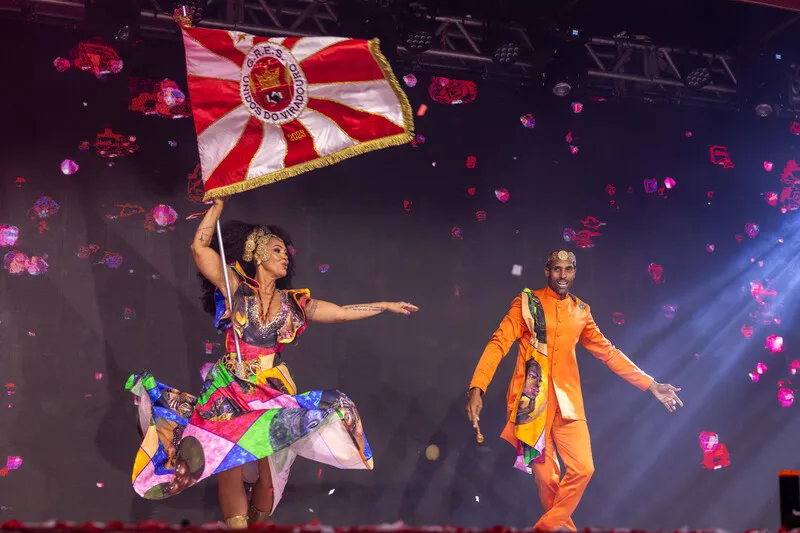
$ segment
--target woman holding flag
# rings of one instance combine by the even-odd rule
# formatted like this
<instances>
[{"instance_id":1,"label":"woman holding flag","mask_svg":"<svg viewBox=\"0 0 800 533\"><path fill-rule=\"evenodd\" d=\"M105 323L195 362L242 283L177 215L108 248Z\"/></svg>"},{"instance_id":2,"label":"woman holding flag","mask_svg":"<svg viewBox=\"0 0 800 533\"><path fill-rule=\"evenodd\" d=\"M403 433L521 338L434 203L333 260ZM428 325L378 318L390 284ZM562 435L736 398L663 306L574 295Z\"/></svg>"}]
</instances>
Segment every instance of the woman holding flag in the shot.
<instances>
[{"instance_id":1,"label":"woman holding flag","mask_svg":"<svg viewBox=\"0 0 800 533\"><path fill-rule=\"evenodd\" d=\"M216 317L216 326L226 331L226 354L207 371L199 398L159 383L148 372L131 376L126 387L136 395L143 441L135 461L133 483L136 492L147 499L162 499L176 494L210 475L218 474L220 507L227 526L240 529L262 521L275 510L288 478L289 469L297 455L340 468L372 469L372 456L356 406L346 395L336 390L318 390L298 394L289 369L281 359L283 349L304 331L308 322L335 323L369 318L387 311L408 316L419 308L406 302L375 303L343 306L311 298L309 289L291 289L293 266L289 237L279 228L233 222L223 226L223 245L229 264L224 267L213 235L224 205L224 199L216 199L202 220L193 240L192 252L204 286L204 308ZM244 482L255 483L249 507Z\"/></svg>"}]
</instances>

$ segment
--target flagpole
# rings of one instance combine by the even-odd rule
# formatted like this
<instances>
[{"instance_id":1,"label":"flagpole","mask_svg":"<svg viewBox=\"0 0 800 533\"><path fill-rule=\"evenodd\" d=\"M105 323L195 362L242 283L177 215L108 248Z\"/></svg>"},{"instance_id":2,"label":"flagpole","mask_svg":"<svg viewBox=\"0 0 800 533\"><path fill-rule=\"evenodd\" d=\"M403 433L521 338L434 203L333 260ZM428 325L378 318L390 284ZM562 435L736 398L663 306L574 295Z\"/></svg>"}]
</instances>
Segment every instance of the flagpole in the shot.
<instances>
[{"instance_id":1,"label":"flagpole","mask_svg":"<svg viewBox=\"0 0 800 533\"><path fill-rule=\"evenodd\" d=\"M231 323L231 328L233 332L235 343L235 348L237 356L237 367L236 371L237 375L243 373L243 364L239 340L239 336L236 330L233 326L233 300L228 270L220 223L219 219L217 219L216 226L219 247L222 264L229 310ZM240 379L243 375L239 375Z\"/></svg>"}]
</instances>

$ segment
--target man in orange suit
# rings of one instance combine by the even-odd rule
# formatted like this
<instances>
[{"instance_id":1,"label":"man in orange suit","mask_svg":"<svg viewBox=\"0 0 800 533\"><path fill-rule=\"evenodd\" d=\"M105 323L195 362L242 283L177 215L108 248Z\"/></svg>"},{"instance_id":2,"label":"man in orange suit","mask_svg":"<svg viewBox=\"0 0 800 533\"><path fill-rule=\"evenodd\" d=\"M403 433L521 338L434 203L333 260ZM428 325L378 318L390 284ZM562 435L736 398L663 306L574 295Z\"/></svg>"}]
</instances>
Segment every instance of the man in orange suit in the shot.
<instances>
[{"instance_id":1,"label":"man in orange suit","mask_svg":"<svg viewBox=\"0 0 800 533\"><path fill-rule=\"evenodd\" d=\"M589 306L570 293L576 272L576 259L574 253L561 250L550 253L544 272L549 282L545 288L534 291L527 289L511 303L511 307L482 354L470 385L466 410L480 440L479 417L482 406L482 398L500 362L515 341L520 340L516 366L507 394L507 423L501 436L518 449L515 467L534 475L545 513L534 527L543 531L562 529L577 530L571 518L594 471L589 432L585 415L575 348L578 342L619 376L643 391L648 389L671 413L683 404L676 394L679 388L657 382L634 364L601 333L592 317ZM566 472L562 479L556 448L564 463Z\"/></svg>"}]
</instances>

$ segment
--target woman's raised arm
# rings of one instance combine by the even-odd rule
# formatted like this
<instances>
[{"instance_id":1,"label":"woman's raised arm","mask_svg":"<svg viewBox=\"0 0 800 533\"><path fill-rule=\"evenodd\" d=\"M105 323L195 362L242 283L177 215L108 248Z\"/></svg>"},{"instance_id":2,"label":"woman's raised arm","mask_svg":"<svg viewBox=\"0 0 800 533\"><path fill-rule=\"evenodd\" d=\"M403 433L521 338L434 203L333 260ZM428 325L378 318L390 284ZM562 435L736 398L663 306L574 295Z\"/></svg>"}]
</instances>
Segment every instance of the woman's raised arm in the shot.
<instances>
[{"instance_id":1,"label":"woman's raised arm","mask_svg":"<svg viewBox=\"0 0 800 533\"><path fill-rule=\"evenodd\" d=\"M216 224L220 217L224 206L224 199L216 199L201 221L191 244L192 255L199 272L214 285L227 297L223 267L220 255L210 246L216 237ZM240 281L231 268L226 266L231 287L231 291L235 292Z\"/></svg>"}]
</instances>

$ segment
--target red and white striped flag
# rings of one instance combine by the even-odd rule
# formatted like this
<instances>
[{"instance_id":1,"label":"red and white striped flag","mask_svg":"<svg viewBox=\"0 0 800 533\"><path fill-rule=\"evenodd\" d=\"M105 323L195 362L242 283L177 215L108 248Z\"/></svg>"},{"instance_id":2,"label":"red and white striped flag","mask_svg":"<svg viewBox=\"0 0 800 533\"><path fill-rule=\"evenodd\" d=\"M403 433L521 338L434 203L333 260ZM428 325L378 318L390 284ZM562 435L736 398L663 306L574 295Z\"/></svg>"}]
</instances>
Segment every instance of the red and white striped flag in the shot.
<instances>
[{"instance_id":1,"label":"red and white striped flag","mask_svg":"<svg viewBox=\"0 0 800 533\"><path fill-rule=\"evenodd\" d=\"M378 41L328 37L298 38L265 38L239 32L183 27L183 35L187 66L187 76L197 137L206 200L248 190L377 149L409 142L413 136L412 110L388 63L379 50Z\"/></svg>"}]
</instances>

